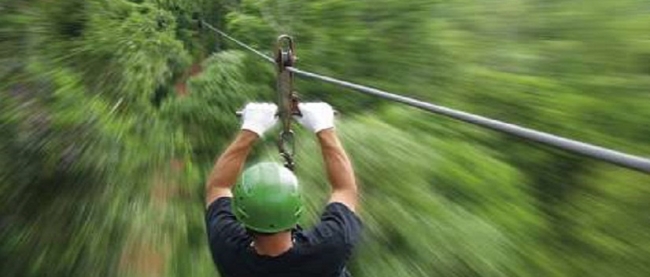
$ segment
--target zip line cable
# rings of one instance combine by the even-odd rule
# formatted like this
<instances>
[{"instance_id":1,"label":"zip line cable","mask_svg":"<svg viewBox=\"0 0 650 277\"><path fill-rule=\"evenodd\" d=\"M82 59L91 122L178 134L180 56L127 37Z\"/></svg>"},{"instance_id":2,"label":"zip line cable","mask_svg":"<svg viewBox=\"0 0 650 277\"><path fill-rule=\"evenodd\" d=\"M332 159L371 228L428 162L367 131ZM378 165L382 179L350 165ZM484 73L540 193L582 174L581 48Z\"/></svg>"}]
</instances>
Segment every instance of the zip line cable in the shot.
<instances>
[{"instance_id":1,"label":"zip line cable","mask_svg":"<svg viewBox=\"0 0 650 277\"><path fill-rule=\"evenodd\" d=\"M204 21L199 21L205 26L221 35L234 42L240 46L254 53L255 54L271 63L275 63L274 59L253 48L242 42L232 37L227 34L216 28Z\"/></svg>"},{"instance_id":2,"label":"zip line cable","mask_svg":"<svg viewBox=\"0 0 650 277\"><path fill-rule=\"evenodd\" d=\"M324 82L348 88L360 92L392 101L404 104L423 110L472 124L515 136L521 138L602 161L634 170L643 172L650 173L650 159L632 155L598 146L566 138L504 122L473 114L429 103L412 98L349 82L318 74L306 71L293 67L286 67L287 70L299 76ZM222 32L203 21L204 25L260 56L266 60L275 64L273 59Z\"/></svg>"},{"instance_id":3,"label":"zip line cable","mask_svg":"<svg viewBox=\"0 0 650 277\"><path fill-rule=\"evenodd\" d=\"M375 96L404 104L427 111L453 118L462 121L519 137L579 154L626 167L650 173L650 160L601 147L569 139L546 133L476 115L425 102L411 98L390 93L380 90L320 75L294 68L287 69L298 75L345 87Z\"/></svg>"}]
</instances>

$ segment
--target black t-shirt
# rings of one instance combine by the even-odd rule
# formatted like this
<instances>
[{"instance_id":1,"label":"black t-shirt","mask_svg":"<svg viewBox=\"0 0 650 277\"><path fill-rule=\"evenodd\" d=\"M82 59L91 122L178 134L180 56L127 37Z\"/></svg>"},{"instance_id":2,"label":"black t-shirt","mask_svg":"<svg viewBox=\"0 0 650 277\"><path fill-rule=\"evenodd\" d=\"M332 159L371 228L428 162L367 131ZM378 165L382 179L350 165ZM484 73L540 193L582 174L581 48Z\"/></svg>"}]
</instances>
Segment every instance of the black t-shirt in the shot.
<instances>
[{"instance_id":1,"label":"black t-shirt","mask_svg":"<svg viewBox=\"0 0 650 277\"><path fill-rule=\"evenodd\" d=\"M361 228L361 221L351 210L341 203L332 203L328 204L318 224L311 229L303 231L298 227L293 230L294 245L290 250L276 257L258 255L251 245L253 240L242 224L237 221L231 210L231 197L221 197L212 203L209 207L206 214L206 221L209 244L213 259L222 277L256 277L260 276L271 277L277 276L290 277L349 277L350 275L345 267L354 246L359 240Z\"/></svg>"}]
</instances>

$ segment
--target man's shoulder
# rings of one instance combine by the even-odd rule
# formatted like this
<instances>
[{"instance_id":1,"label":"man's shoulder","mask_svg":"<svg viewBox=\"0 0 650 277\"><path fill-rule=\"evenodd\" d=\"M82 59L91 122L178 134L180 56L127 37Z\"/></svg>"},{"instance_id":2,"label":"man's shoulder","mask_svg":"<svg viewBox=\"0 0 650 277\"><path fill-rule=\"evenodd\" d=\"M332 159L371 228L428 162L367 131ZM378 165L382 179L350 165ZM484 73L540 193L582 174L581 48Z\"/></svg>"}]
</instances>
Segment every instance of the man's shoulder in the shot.
<instances>
[{"instance_id":1,"label":"man's shoulder","mask_svg":"<svg viewBox=\"0 0 650 277\"><path fill-rule=\"evenodd\" d=\"M307 251L311 254L315 254L319 251L333 254L339 252L343 254L349 253L351 249L357 242L360 236L362 228L362 224L360 219L357 215L344 205L340 203L330 203L325 208L318 222L310 229L298 232L296 236L296 241L301 247L303 251Z\"/></svg>"},{"instance_id":2,"label":"man's shoulder","mask_svg":"<svg viewBox=\"0 0 650 277\"><path fill-rule=\"evenodd\" d=\"M326 205L326 206L322 215L321 218L322 220L322 216L333 214L334 215L338 215L348 217L360 223L362 221L361 220L355 212L349 208L346 204L339 202L331 202Z\"/></svg>"}]
</instances>

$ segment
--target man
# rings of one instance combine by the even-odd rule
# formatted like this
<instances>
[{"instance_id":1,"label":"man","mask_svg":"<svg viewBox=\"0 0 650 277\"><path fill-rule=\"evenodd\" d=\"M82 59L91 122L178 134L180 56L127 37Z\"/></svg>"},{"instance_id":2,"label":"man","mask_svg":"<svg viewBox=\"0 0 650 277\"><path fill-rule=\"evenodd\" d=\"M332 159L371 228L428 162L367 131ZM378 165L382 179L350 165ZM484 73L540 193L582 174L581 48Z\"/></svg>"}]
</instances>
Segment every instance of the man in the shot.
<instances>
[{"instance_id":1,"label":"man","mask_svg":"<svg viewBox=\"0 0 650 277\"><path fill-rule=\"evenodd\" d=\"M295 118L302 125L316 134L319 142L332 191L331 196L318 224L309 230L303 231L297 224L302 208L297 180L291 171L275 163L261 163L247 169L240 178L233 195L232 188L237 181L247 157L255 141L277 122L275 105L252 103L244 108L242 130L234 141L217 160L206 186L206 225L212 257L222 277L237 277L278 276L291 277L306 276L341 277L350 276L345 266L353 248L360 238L361 221L355 214L358 201L358 193L352 166L334 130L334 114L331 106L325 103L305 103L298 106L303 116Z\"/></svg>"}]
</instances>

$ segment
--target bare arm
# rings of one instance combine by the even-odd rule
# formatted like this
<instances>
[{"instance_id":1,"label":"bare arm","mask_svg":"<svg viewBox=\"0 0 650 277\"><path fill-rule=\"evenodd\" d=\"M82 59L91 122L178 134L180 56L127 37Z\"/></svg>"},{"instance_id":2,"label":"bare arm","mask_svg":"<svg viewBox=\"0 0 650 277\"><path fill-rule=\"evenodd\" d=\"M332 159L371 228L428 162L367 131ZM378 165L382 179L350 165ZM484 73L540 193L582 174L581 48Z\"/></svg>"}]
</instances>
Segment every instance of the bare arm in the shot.
<instances>
[{"instance_id":1,"label":"bare arm","mask_svg":"<svg viewBox=\"0 0 650 277\"><path fill-rule=\"evenodd\" d=\"M354 212L358 201L358 190L352 165L336 134L334 129L330 128L316 133L320 143L328 178L332 187L332 194L329 202L339 202L345 205Z\"/></svg>"},{"instance_id":2,"label":"bare arm","mask_svg":"<svg viewBox=\"0 0 650 277\"><path fill-rule=\"evenodd\" d=\"M231 189L236 182L238 177L242 170L247 157L254 144L258 137L256 133L246 130L242 130L235 139L218 159L206 183L206 206L210 205L212 202L221 197L232 197Z\"/></svg>"}]
</instances>

